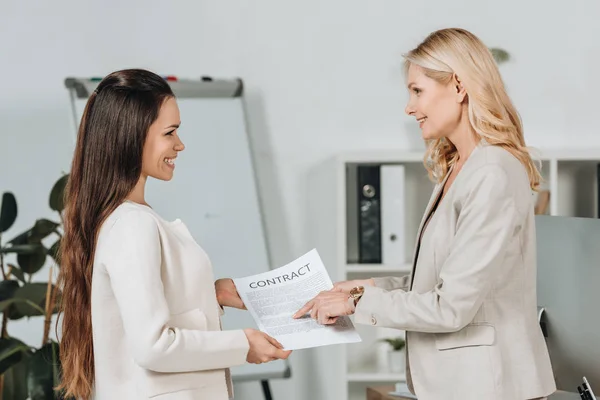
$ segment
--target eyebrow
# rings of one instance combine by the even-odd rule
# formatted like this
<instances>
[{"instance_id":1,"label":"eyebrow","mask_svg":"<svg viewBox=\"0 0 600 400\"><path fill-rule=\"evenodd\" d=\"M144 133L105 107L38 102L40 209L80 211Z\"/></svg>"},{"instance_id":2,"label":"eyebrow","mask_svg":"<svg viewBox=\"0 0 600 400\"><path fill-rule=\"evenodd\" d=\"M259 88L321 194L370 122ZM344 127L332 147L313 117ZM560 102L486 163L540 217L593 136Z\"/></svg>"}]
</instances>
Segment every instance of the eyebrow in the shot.
<instances>
[{"instance_id":1,"label":"eyebrow","mask_svg":"<svg viewBox=\"0 0 600 400\"><path fill-rule=\"evenodd\" d=\"M177 123L179 124L173 124L168 126L163 129L166 129L175 128L175 129L179 128L181 123Z\"/></svg>"}]
</instances>

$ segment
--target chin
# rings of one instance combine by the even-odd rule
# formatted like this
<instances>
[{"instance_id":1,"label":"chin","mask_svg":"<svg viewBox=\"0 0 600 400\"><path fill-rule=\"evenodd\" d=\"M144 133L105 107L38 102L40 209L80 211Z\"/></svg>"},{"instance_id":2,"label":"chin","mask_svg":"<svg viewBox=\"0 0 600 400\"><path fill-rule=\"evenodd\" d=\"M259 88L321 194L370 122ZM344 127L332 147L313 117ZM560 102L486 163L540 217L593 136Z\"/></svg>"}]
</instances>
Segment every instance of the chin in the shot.
<instances>
[{"instance_id":1,"label":"chin","mask_svg":"<svg viewBox=\"0 0 600 400\"><path fill-rule=\"evenodd\" d=\"M425 140L433 140L437 138L433 135L423 132L422 134L422 138Z\"/></svg>"},{"instance_id":2,"label":"chin","mask_svg":"<svg viewBox=\"0 0 600 400\"><path fill-rule=\"evenodd\" d=\"M422 136L424 140L435 140L439 139L444 136L433 132L424 132L426 131L422 132Z\"/></svg>"},{"instance_id":3,"label":"chin","mask_svg":"<svg viewBox=\"0 0 600 400\"><path fill-rule=\"evenodd\" d=\"M173 174L156 174L154 175L150 175L154 178L158 180L164 181L168 181L172 180L173 176Z\"/></svg>"}]
</instances>

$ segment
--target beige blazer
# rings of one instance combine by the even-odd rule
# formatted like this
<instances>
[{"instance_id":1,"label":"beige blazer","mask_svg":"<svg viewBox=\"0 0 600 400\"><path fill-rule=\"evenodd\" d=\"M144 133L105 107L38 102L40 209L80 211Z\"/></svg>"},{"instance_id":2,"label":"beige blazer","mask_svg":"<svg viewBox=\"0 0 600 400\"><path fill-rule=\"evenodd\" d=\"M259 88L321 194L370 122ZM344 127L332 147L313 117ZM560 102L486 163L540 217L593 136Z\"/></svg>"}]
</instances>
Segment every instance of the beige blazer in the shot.
<instances>
[{"instance_id":1,"label":"beige blazer","mask_svg":"<svg viewBox=\"0 0 600 400\"><path fill-rule=\"evenodd\" d=\"M111 214L100 230L95 256L92 284L92 316L95 365L94 400L138 400L151 398L157 400L226 400L234 395L228 368L245 363L249 345L243 330L221 331L220 314L221 309L216 300L213 271L209 258L195 241L182 221L165 221L149 207L126 201Z\"/></svg>"},{"instance_id":2,"label":"beige blazer","mask_svg":"<svg viewBox=\"0 0 600 400\"><path fill-rule=\"evenodd\" d=\"M376 287L367 287L356 309L355 320L359 323L406 330L407 346L407 379L410 387L420 400L525 400L547 396L555 391L555 383L547 349L537 318L536 285L536 238L532 196L526 171L520 162L504 149L482 142L471 154L445 196L438 205L416 247L412 273L404 278L375 278ZM436 185L422 220L417 238L420 238L426 220L441 193L446 177L442 183Z\"/></svg>"}]
</instances>

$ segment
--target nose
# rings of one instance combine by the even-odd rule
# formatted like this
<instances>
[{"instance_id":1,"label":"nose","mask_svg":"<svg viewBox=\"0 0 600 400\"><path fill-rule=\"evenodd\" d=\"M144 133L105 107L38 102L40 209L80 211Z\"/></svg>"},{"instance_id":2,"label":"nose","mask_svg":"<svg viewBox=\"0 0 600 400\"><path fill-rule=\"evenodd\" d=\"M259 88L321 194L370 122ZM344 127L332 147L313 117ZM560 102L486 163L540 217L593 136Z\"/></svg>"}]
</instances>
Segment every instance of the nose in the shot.
<instances>
[{"instance_id":1,"label":"nose","mask_svg":"<svg viewBox=\"0 0 600 400\"><path fill-rule=\"evenodd\" d=\"M405 113L410 116L415 115L416 111L416 110L411 100L409 100L405 108Z\"/></svg>"},{"instance_id":2,"label":"nose","mask_svg":"<svg viewBox=\"0 0 600 400\"><path fill-rule=\"evenodd\" d=\"M177 141L174 147L174 151L175 150L179 152L179 151L183 151L185 149L185 145L184 144L179 137L177 137Z\"/></svg>"}]
</instances>

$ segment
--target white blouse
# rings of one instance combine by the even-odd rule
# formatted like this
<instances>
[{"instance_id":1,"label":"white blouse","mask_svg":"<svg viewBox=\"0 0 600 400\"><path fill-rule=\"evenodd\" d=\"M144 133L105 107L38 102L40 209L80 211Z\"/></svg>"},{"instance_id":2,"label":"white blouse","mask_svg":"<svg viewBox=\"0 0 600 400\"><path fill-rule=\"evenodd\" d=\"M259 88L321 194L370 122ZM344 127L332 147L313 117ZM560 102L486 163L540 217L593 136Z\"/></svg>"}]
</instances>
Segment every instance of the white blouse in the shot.
<instances>
[{"instance_id":1,"label":"white blouse","mask_svg":"<svg viewBox=\"0 0 600 400\"><path fill-rule=\"evenodd\" d=\"M212 266L208 256L196 242L181 220L166 221L148 206L126 201L109 216L100 229L94 260L91 301L95 368L95 400L140 399L154 398L163 400L228 399L234 397L228 368L245 363L249 345L243 330L221 331L220 319L221 311L216 299Z\"/></svg>"}]
</instances>

